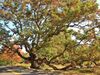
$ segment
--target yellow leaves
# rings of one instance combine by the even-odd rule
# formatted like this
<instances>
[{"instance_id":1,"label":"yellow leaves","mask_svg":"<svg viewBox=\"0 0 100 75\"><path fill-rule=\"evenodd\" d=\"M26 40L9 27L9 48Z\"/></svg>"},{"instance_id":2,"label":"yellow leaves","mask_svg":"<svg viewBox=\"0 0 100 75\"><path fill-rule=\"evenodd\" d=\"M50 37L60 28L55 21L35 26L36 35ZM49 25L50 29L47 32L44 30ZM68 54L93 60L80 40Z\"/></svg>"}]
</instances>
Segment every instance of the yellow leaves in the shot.
<instances>
[{"instance_id":1,"label":"yellow leaves","mask_svg":"<svg viewBox=\"0 0 100 75\"><path fill-rule=\"evenodd\" d=\"M93 21L95 19L96 15L97 14L91 14L87 16L87 19Z\"/></svg>"},{"instance_id":2,"label":"yellow leaves","mask_svg":"<svg viewBox=\"0 0 100 75\"><path fill-rule=\"evenodd\" d=\"M26 16L28 17L32 16L32 12L30 11L31 12L26 12Z\"/></svg>"},{"instance_id":3,"label":"yellow leaves","mask_svg":"<svg viewBox=\"0 0 100 75\"><path fill-rule=\"evenodd\" d=\"M25 28L20 34L23 36L32 36L33 34L32 29L28 28Z\"/></svg>"},{"instance_id":4,"label":"yellow leaves","mask_svg":"<svg viewBox=\"0 0 100 75\"><path fill-rule=\"evenodd\" d=\"M34 32L30 31L28 33L29 36L33 35L33 33Z\"/></svg>"},{"instance_id":5,"label":"yellow leaves","mask_svg":"<svg viewBox=\"0 0 100 75\"><path fill-rule=\"evenodd\" d=\"M6 19L10 19L12 16L13 15L3 10L0 10L0 15L3 15L1 16L8 18Z\"/></svg>"},{"instance_id":6,"label":"yellow leaves","mask_svg":"<svg viewBox=\"0 0 100 75\"><path fill-rule=\"evenodd\" d=\"M79 0L67 0L66 3L67 6L70 7L74 7L81 1Z\"/></svg>"},{"instance_id":7,"label":"yellow leaves","mask_svg":"<svg viewBox=\"0 0 100 75\"><path fill-rule=\"evenodd\" d=\"M83 11L81 12L84 14L88 14L96 12L97 8L97 3L95 3L92 1L88 1L84 3L82 3L81 7Z\"/></svg>"},{"instance_id":8,"label":"yellow leaves","mask_svg":"<svg viewBox=\"0 0 100 75\"><path fill-rule=\"evenodd\" d=\"M3 3L4 6L8 6L9 4L6 2Z\"/></svg>"},{"instance_id":9,"label":"yellow leaves","mask_svg":"<svg viewBox=\"0 0 100 75\"><path fill-rule=\"evenodd\" d=\"M30 0L24 0L24 3L30 3L32 1Z\"/></svg>"},{"instance_id":10,"label":"yellow leaves","mask_svg":"<svg viewBox=\"0 0 100 75\"><path fill-rule=\"evenodd\" d=\"M81 10L81 6L80 5L81 5L80 0L74 0L74 1L73 0L71 1L68 0L66 1L66 5L62 7L64 7L64 11L63 11L65 16L67 16L67 18L71 19L70 18L80 18L80 16L81 14L80 13L82 10ZM65 3L65 2L64 3ZM66 7L65 7L66 6Z\"/></svg>"},{"instance_id":11,"label":"yellow leaves","mask_svg":"<svg viewBox=\"0 0 100 75\"><path fill-rule=\"evenodd\" d=\"M54 20L61 20L61 18L56 14L52 14L52 17L56 19Z\"/></svg>"},{"instance_id":12,"label":"yellow leaves","mask_svg":"<svg viewBox=\"0 0 100 75\"><path fill-rule=\"evenodd\" d=\"M20 12L16 13L16 15L17 19L24 18L24 16L22 12Z\"/></svg>"},{"instance_id":13,"label":"yellow leaves","mask_svg":"<svg viewBox=\"0 0 100 75\"><path fill-rule=\"evenodd\" d=\"M50 2L52 0L45 0L46 2Z\"/></svg>"},{"instance_id":14,"label":"yellow leaves","mask_svg":"<svg viewBox=\"0 0 100 75\"><path fill-rule=\"evenodd\" d=\"M51 11L51 16L53 20L52 19L52 23L54 20L54 22L59 21L61 20L61 16L59 16L59 12L58 14L55 10L53 11Z\"/></svg>"},{"instance_id":15,"label":"yellow leaves","mask_svg":"<svg viewBox=\"0 0 100 75\"><path fill-rule=\"evenodd\" d=\"M12 7L11 1L6 1L2 4L6 7Z\"/></svg>"},{"instance_id":16,"label":"yellow leaves","mask_svg":"<svg viewBox=\"0 0 100 75\"><path fill-rule=\"evenodd\" d=\"M54 8L58 6L59 6L59 0L51 0L52 3L51 3Z\"/></svg>"},{"instance_id":17,"label":"yellow leaves","mask_svg":"<svg viewBox=\"0 0 100 75\"><path fill-rule=\"evenodd\" d=\"M9 4L6 2L4 2L3 5L6 6Z\"/></svg>"},{"instance_id":18,"label":"yellow leaves","mask_svg":"<svg viewBox=\"0 0 100 75\"><path fill-rule=\"evenodd\" d=\"M4 10L0 9L0 15L5 15L6 13Z\"/></svg>"},{"instance_id":19,"label":"yellow leaves","mask_svg":"<svg viewBox=\"0 0 100 75\"><path fill-rule=\"evenodd\" d=\"M26 8L26 4L32 3L31 2L31 0L24 0L22 3L22 10L24 11Z\"/></svg>"},{"instance_id":20,"label":"yellow leaves","mask_svg":"<svg viewBox=\"0 0 100 75\"><path fill-rule=\"evenodd\" d=\"M13 14L8 13L5 15L7 19L11 19L12 15Z\"/></svg>"},{"instance_id":21,"label":"yellow leaves","mask_svg":"<svg viewBox=\"0 0 100 75\"><path fill-rule=\"evenodd\" d=\"M26 8L26 3L22 3L22 10L24 11Z\"/></svg>"}]
</instances>

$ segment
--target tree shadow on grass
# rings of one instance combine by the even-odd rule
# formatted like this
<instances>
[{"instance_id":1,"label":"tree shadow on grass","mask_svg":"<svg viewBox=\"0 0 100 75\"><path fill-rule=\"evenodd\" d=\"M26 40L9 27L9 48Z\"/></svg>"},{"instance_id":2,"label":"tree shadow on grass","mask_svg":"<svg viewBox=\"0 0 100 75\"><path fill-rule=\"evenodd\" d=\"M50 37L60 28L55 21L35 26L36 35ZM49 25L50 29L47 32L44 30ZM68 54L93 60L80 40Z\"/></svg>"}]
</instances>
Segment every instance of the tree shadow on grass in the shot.
<instances>
[{"instance_id":1,"label":"tree shadow on grass","mask_svg":"<svg viewBox=\"0 0 100 75\"><path fill-rule=\"evenodd\" d=\"M89 68L87 69L80 69L79 72L82 73L93 73L94 72L93 69Z\"/></svg>"},{"instance_id":2,"label":"tree shadow on grass","mask_svg":"<svg viewBox=\"0 0 100 75\"><path fill-rule=\"evenodd\" d=\"M62 73L59 71L51 71L47 70L45 71L37 69L32 69L24 68L20 66L0 66L0 73L5 73L14 72L21 73L21 75L58 75Z\"/></svg>"},{"instance_id":3,"label":"tree shadow on grass","mask_svg":"<svg viewBox=\"0 0 100 75\"><path fill-rule=\"evenodd\" d=\"M88 73L91 74L93 73L93 70L91 69L82 69L74 70L70 71L72 70L69 71L65 70L67 71L63 71L61 70L62 71L58 70L53 70L55 71L47 70L34 69L30 69L19 66L0 66L0 73L5 73L14 72L21 73L21 75L83 75L87 73L88 75ZM98 75L100 75L99 73ZM65 72L67 73L64 73ZM77 73L78 72L80 73ZM96 72L96 74L97 74L97 73Z\"/></svg>"},{"instance_id":4,"label":"tree shadow on grass","mask_svg":"<svg viewBox=\"0 0 100 75\"><path fill-rule=\"evenodd\" d=\"M34 70L32 70L34 71L26 74L20 74L23 75L61 75L61 72L59 71L44 71L40 70L42 71L38 70L40 71Z\"/></svg>"}]
</instances>

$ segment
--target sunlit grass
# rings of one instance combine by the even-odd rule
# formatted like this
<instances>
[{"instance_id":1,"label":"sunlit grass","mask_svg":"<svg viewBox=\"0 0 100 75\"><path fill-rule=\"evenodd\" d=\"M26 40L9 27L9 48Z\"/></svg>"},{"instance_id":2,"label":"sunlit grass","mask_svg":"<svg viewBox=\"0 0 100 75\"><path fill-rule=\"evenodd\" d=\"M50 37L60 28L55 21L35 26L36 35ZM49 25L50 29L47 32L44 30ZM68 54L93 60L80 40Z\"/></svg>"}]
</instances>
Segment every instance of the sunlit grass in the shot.
<instances>
[{"instance_id":1,"label":"sunlit grass","mask_svg":"<svg viewBox=\"0 0 100 75\"><path fill-rule=\"evenodd\" d=\"M100 75L100 67L99 66L91 68L82 68L70 70L64 70L66 71L62 70L53 70L52 68L45 64L44 63L41 67L41 71L42 69L44 73L56 73L59 72L59 75ZM29 66L30 68L30 63L26 64L27 63L18 63L13 66L19 66L23 68L23 69L27 69L27 73L29 71L30 72ZM54 65L57 66L59 68L63 67L63 65ZM38 71L38 70L37 69L37 71ZM20 72L19 71L19 73L20 73ZM56 74L54 74L54 75L55 75Z\"/></svg>"},{"instance_id":2,"label":"sunlit grass","mask_svg":"<svg viewBox=\"0 0 100 75\"><path fill-rule=\"evenodd\" d=\"M14 65L16 66L20 66L24 68L29 68L31 64L29 62L28 64L24 63L18 63Z\"/></svg>"}]
</instances>

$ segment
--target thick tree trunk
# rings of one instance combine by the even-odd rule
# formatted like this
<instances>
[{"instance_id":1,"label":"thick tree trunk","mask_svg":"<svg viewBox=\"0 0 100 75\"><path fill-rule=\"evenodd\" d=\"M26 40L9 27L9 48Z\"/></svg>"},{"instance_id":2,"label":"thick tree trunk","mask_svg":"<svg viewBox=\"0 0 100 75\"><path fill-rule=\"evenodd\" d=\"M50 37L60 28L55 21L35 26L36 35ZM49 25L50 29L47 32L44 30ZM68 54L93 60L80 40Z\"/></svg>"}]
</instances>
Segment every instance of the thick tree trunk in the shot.
<instances>
[{"instance_id":1,"label":"thick tree trunk","mask_svg":"<svg viewBox=\"0 0 100 75\"><path fill-rule=\"evenodd\" d=\"M30 68L35 68L35 69L39 68L39 66L35 60L31 60L30 62L31 64Z\"/></svg>"},{"instance_id":2,"label":"thick tree trunk","mask_svg":"<svg viewBox=\"0 0 100 75\"><path fill-rule=\"evenodd\" d=\"M36 61L36 55L34 53L30 53L30 55L29 60L31 64L30 68L39 68L39 66Z\"/></svg>"}]
</instances>

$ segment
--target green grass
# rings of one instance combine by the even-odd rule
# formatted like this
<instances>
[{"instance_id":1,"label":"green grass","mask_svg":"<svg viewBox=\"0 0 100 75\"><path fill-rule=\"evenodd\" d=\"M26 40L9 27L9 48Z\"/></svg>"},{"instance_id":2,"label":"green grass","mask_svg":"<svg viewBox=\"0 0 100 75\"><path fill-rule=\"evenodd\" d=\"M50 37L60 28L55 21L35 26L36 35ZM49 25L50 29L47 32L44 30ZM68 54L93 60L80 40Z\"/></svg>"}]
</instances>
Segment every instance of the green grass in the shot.
<instances>
[{"instance_id":1,"label":"green grass","mask_svg":"<svg viewBox=\"0 0 100 75\"><path fill-rule=\"evenodd\" d=\"M24 68L29 68L30 66L30 64L21 63L17 63L17 64L14 65L16 66L20 66Z\"/></svg>"},{"instance_id":2,"label":"green grass","mask_svg":"<svg viewBox=\"0 0 100 75\"><path fill-rule=\"evenodd\" d=\"M74 69L74 70L66 70L66 71L62 71L62 70L54 70L48 66L44 64L41 68L45 73L54 73L54 75L56 75L56 73L58 73L57 75L100 75L100 66L94 67L94 68L80 68L80 69ZM15 66L20 66L20 67L23 67L23 70L25 68L30 71L30 69L28 67L30 67L30 64L21 63L21 64L15 64ZM64 66L58 65L59 68ZM58 72L59 72L59 73Z\"/></svg>"}]
</instances>

